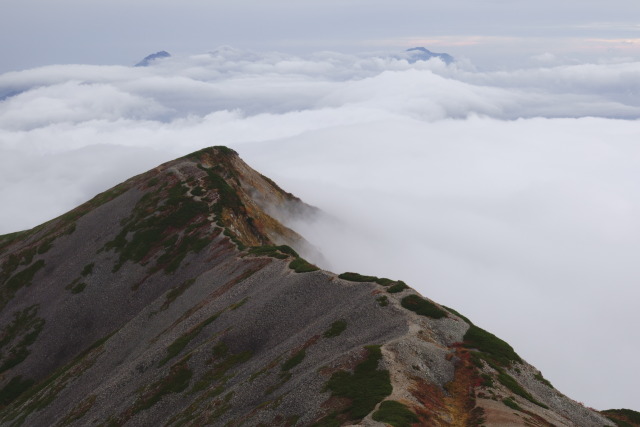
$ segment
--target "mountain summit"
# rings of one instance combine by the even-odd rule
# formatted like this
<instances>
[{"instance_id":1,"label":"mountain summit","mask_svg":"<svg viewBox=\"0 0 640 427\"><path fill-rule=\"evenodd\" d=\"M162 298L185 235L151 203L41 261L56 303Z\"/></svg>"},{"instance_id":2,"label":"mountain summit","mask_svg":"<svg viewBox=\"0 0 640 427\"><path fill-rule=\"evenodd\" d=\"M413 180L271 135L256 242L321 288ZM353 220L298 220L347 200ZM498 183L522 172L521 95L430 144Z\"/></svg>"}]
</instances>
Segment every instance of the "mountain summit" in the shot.
<instances>
[{"instance_id":1,"label":"mountain summit","mask_svg":"<svg viewBox=\"0 0 640 427\"><path fill-rule=\"evenodd\" d=\"M142 60L135 65L135 67L145 67L151 65L155 60L165 58L171 57L171 56L168 52L164 51L161 51L154 53L147 56Z\"/></svg>"},{"instance_id":2,"label":"mountain summit","mask_svg":"<svg viewBox=\"0 0 640 427\"><path fill-rule=\"evenodd\" d=\"M611 419L562 395L533 367L521 359L511 346L451 309L424 298L402 281L350 273L337 274L321 270L301 256L316 257L308 242L277 219L314 216L320 213L246 165L233 150L215 146L169 162L114 187L68 213L34 229L0 237L0 424L10 426L119 426L246 425L259 426L421 425L432 426L503 425L613 426ZM606 413L632 425L635 412L620 410Z\"/></svg>"},{"instance_id":3,"label":"mountain summit","mask_svg":"<svg viewBox=\"0 0 640 427\"><path fill-rule=\"evenodd\" d=\"M436 53L429 50L423 47L415 47L406 50L403 56L403 58L407 59L410 63L414 63L418 61L426 61L432 58L439 58L448 65L456 60L452 56L446 53Z\"/></svg>"}]
</instances>

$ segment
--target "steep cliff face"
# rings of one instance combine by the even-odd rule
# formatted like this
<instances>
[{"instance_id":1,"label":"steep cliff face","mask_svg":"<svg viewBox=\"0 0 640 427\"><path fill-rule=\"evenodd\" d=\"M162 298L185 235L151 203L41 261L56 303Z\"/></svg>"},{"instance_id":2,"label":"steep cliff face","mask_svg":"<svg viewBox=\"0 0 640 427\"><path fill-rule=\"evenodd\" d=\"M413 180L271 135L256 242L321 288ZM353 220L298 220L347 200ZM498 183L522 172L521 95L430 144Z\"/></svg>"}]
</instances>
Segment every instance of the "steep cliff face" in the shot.
<instances>
[{"instance_id":1,"label":"steep cliff face","mask_svg":"<svg viewBox=\"0 0 640 427\"><path fill-rule=\"evenodd\" d=\"M0 424L38 426L61 425L227 425L334 426L351 424L408 426L493 425L614 425L608 418L576 403L555 390L536 369L523 361L508 344L478 327L464 317L421 296L402 282L350 273L338 275L319 269L298 255L312 252L303 238L275 218L318 214L315 210L247 166L232 150L216 146L162 165L109 190L76 209L35 229L0 237Z\"/></svg>"}]
</instances>

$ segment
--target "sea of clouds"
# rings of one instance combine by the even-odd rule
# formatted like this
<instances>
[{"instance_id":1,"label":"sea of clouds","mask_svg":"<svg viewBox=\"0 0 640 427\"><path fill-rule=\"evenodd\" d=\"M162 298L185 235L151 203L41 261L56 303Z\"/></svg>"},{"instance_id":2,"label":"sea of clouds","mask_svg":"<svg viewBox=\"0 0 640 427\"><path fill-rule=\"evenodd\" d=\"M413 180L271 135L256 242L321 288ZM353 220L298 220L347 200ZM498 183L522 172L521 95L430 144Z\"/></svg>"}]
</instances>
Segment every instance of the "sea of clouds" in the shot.
<instances>
[{"instance_id":1,"label":"sea of clouds","mask_svg":"<svg viewBox=\"0 0 640 427\"><path fill-rule=\"evenodd\" d=\"M402 279L433 300L455 308L479 325L505 339L564 393L597 408L628 407L638 410L637 396L640 311L636 309L640 290L640 62L578 64L484 72L463 61L448 65L437 59L412 63L396 55L348 55L323 51L302 57L278 53L256 53L224 47L209 53L158 60L148 67L57 65L0 74L0 234L29 228L57 216L127 178L169 160L207 146L224 144L235 149L248 163L290 191L329 214L325 219L290 224L323 252L325 268Z\"/></svg>"}]
</instances>

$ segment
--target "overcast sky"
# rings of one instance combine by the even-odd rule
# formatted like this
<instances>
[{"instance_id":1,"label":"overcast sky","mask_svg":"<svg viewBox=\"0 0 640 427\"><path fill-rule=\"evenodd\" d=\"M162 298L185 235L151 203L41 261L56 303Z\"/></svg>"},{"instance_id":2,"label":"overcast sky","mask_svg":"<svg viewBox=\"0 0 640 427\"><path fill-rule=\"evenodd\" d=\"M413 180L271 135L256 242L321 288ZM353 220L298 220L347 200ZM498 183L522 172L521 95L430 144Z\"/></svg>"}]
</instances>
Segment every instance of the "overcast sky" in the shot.
<instances>
[{"instance_id":1,"label":"overcast sky","mask_svg":"<svg viewBox=\"0 0 640 427\"><path fill-rule=\"evenodd\" d=\"M633 370L640 351L638 297L640 238L640 60L636 3L629 1L453 1L441 2L317 1L234 2L231 6L209 1L137 1L133 6L122 1L4 1L0 7L2 18L0 56L0 234L32 227L63 213L125 179L174 158L210 145L231 145L251 165L297 195L333 215L335 220L293 224L326 255L326 268L403 279L426 296L459 310L478 324L508 341L561 391L595 408L628 407L639 410L637 399L638 370ZM408 63L402 50L417 45L453 55L458 61L448 65L438 59ZM164 48L174 55L145 67L130 67L147 54Z\"/></svg>"},{"instance_id":2,"label":"overcast sky","mask_svg":"<svg viewBox=\"0 0 640 427\"><path fill-rule=\"evenodd\" d=\"M469 58L477 65L494 68L509 66L540 55L561 60L636 58L640 55L640 26L637 0L495 0L475 1L465 0L399 1L363 0L275 0L267 2L260 0L215 1L195 0L138 0L134 2L121 0L61 0L54 2L46 0L3 0L0 8L3 24L0 29L0 72L54 63L133 64L150 52L165 50L175 53L200 53L225 45L251 49L284 51L294 53L327 49L350 52L388 48L395 49L424 45L436 50L445 50L457 57Z\"/></svg>"}]
</instances>

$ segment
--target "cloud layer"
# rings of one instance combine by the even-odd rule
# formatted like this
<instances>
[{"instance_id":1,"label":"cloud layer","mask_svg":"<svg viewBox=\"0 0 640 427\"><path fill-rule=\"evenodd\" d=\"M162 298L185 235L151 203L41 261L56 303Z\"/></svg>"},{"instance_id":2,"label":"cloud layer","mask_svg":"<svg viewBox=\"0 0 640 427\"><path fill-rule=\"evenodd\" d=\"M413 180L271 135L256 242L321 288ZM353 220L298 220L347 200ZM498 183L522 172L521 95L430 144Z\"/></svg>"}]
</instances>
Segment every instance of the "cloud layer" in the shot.
<instances>
[{"instance_id":1,"label":"cloud layer","mask_svg":"<svg viewBox=\"0 0 640 427\"><path fill-rule=\"evenodd\" d=\"M584 64L481 73L465 62L447 65L436 59L411 64L394 54L355 55L321 52L304 57L221 48L208 54L159 60L147 68L75 65L46 67L0 74L0 234L31 227L59 215L122 180L168 160L209 145L231 145L253 166L305 200L327 211L334 219L293 224L324 253L330 268L337 272L351 270L406 280L427 296L459 310L481 325L507 340L562 391L594 407L637 407L634 391L640 378L631 370L640 347L634 335L640 316L635 307L640 249L640 148L636 145L640 134L640 63Z\"/></svg>"}]
</instances>

